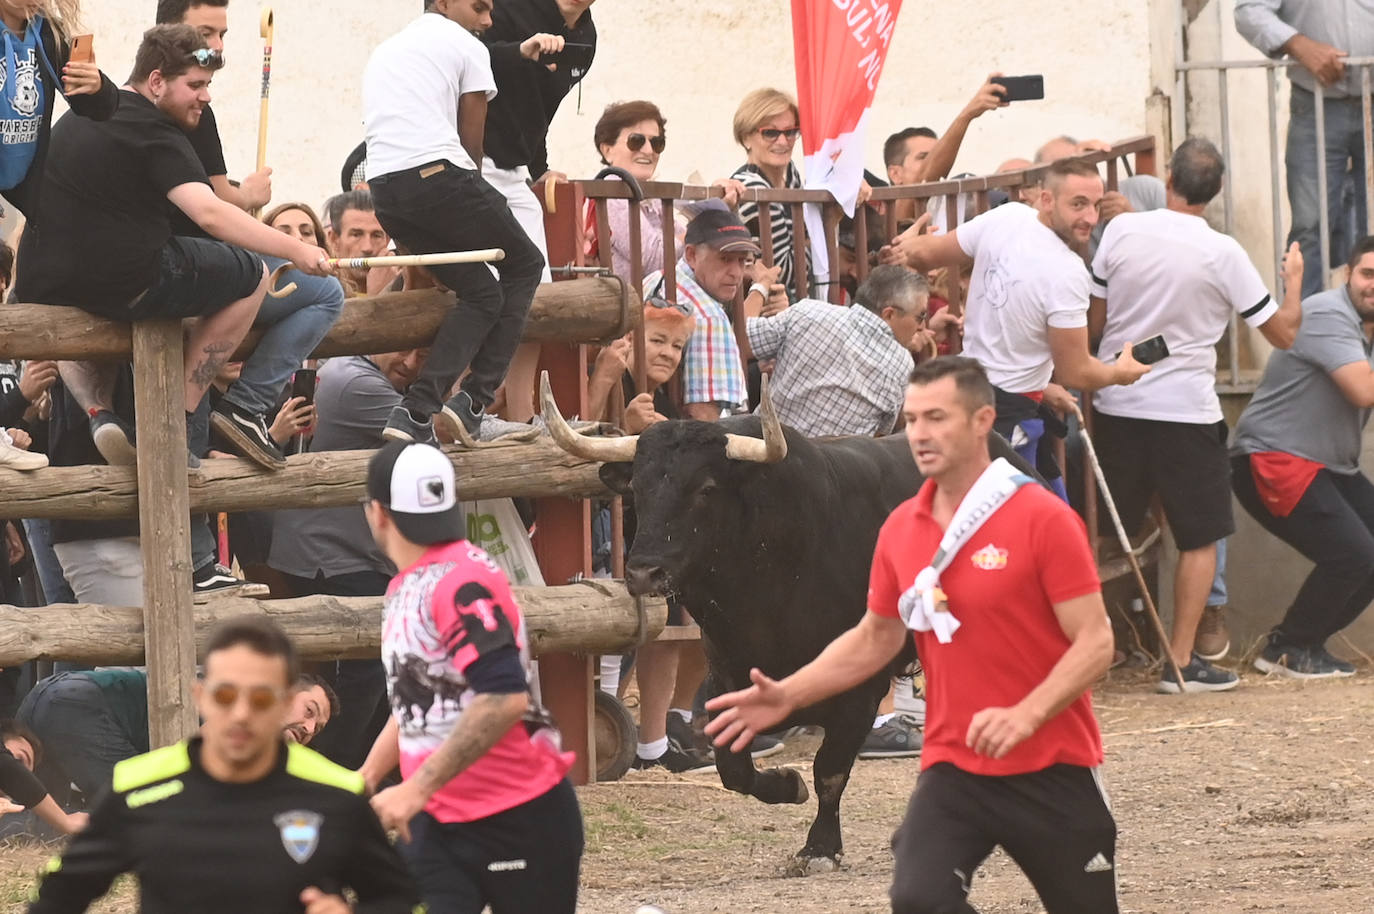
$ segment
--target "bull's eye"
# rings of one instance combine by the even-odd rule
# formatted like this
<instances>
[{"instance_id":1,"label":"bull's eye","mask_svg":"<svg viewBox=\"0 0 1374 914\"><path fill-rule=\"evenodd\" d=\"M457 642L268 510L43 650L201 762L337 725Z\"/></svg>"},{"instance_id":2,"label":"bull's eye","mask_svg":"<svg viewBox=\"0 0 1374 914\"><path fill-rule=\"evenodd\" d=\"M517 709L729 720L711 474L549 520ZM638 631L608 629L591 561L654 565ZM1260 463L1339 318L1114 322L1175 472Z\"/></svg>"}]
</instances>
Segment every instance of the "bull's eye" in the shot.
<instances>
[{"instance_id":1,"label":"bull's eye","mask_svg":"<svg viewBox=\"0 0 1374 914\"><path fill-rule=\"evenodd\" d=\"M711 497L716 492L717 488L715 483L711 481L707 481L698 488L696 495L697 499L703 499Z\"/></svg>"}]
</instances>

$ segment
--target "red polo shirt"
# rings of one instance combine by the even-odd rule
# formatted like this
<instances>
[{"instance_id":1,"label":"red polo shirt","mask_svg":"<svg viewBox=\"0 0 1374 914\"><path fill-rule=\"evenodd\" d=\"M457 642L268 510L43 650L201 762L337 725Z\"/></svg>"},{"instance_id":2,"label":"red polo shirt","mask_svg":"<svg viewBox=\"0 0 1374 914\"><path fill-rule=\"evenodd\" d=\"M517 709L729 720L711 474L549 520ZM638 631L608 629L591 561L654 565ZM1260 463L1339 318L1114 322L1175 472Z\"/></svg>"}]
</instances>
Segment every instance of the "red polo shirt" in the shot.
<instances>
[{"instance_id":1,"label":"red polo shirt","mask_svg":"<svg viewBox=\"0 0 1374 914\"><path fill-rule=\"evenodd\" d=\"M965 743L970 720L979 709L1014 706L1043 680L1070 645L1053 611L1053 604L1101 591L1097 571L1082 521L1064 502L1038 485L1026 485L984 522L940 576L950 610L961 624L949 644L940 644L932 632L913 632L925 675L927 708L921 768L945 761L976 775L1008 775L1037 771L1058 763L1093 767L1102 761L1101 739L1087 691L1001 760L975 754ZM936 551L944 531L930 514L936 483L928 480L916 496L899 506L882 526L875 550L867 608L880 616L898 617L898 600Z\"/></svg>"}]
</instances>

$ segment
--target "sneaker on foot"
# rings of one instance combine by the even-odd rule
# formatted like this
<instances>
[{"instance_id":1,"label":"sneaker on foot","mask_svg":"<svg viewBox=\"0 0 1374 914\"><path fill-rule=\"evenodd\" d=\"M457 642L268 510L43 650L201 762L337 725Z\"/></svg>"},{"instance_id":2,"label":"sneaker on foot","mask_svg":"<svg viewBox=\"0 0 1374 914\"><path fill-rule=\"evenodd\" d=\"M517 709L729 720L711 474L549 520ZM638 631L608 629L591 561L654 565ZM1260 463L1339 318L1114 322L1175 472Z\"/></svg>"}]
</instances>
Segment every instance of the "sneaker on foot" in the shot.
<instances>
[{"instance_id":1,"label":"sneaker on foot","mask_svg":"<svg viewBox=\"0 0 1374 914\"><path fill-rule=\"evenodd\" d=\"M1157 684L1156 691L1165 694L1178 694L1182 691L1190 692L1223 691L1232 689L1239 685L1239 677L1234 673L1217 667L1193 652L1190 662L1185 666L1179 667L1184 681L1182 690L1174 675L1172 665L1166 663L1161 673L1161 677Z\"/></svg>"},{"instance_id":2,"label":"sneaker on foot","mask_svg":"<svg viewBox=\"0 0 1374 914\"><path fill-rule=\"evenodd\" d=\"M466 391L461 390L443 404L439 412L433 418L442 425L445 432L456 441L461 440L464 434L473 439L478 439L483 419L483 414Z\"/></svg>"},{"instance_id":3,"label":"sneaker on foot","mask_svg":"<svg viewBox=\"0 0 1374 914\"><path fill-rule=\"evenodd\" d=\"M866 738L858 754L859 759L871 759L913 757L921 755L922 739L920 732L901 716L895 716L883 724L872 729Z\"/></svg>"},{"instance_id":4,"label":"sneaker on foot","mask_svg":"<svg viewBox=\"0 0 1374 914\"><path fill-rule=\"evenodd\" d=\"M280 470L286 466L285 457L271 437L264 416L250 413L225 399L221 399L212 409L210 415L210 425L227 440L240 455L268 470Z\"/></svg>"},{"instance_id":5,"label":"sneaker on foot","mask_svg":"<svg viewBox=\"0 0 1374 914\"><path fill-rule=\"evenodd\" d=\"M1210 661L1220 660L1225 657L1230 648L1229 632L1226 625L1224 606L1206 606L1197 627L1194 644L1194 650L1200 658Z\"/></svg>"},{"instance_id":6,"label":"sneaker on foot","mask_svg":"<svg viewBox=\"0 0 1374 914\"><path fill-rule=\"evenodd\" d=\"M90 417L90 431L95 446L107 463L112 466L134 466L137 462L134 428L109 410L99 410Z\"/></svg>"},{"instance_id":7,"label":"sneaker on foot","mask_svg":"<svg viewBox=\"0 0 1374 914\"><path fill-rule=\"evenodd\" d=\"M437 444L432 421L426 420L422 422L418 420L403 406L397 406L392 409L382 434L384 438L409 442Z\"/></svg>"},{"instance_id":8,"label":"sneaker on foot","mask_svg":"<svg viewBox=\"0 0 1374 914\"><path fill-rule=\"evenodd\" d=\"M16 447L7 432L0 428L0 466L8 467L15 470L27 472L48 466L48 458L42 453L32 452Z\"/></svg>"},{"instance_id":9,"label":"sneaker on foot","mask_svg":"<svg viewBox=\"0 0 1374 914\"><path fill-rule=\"evenodd\" d=\"M664 754L654 759L647 759L637 756L633 764L633 769L642 770L662 767L673 773L685 773L712 770L715 762L691 750L684 750L670 739L668 747Z\"/></svg>"},{"instance_id":10,"label":"sneaker on foot","mask_svg":"<svg viewBox=\"0 0 1374 914\"><path fill-rule=\"evenodd\" d=\"M233 575L232 570L222 564L213 562L193 572L193 594L215 593L220 594L243 588L248 582Z\"/></svg>"},{"instance_id":11,"label":"sneaker on foot","mask_svg":"<svg viewBox=\"0 0 1374 914\"><path fill-rule=\"evenodd\" d=\"M1253 662L1256 669L1266 673L1273 673L1300 680L1352 676L1355 671L1353 666L1327 654L1323 648L1308 648L1282 642L1271 633L1267 644Z\"/></svg>"},{"instance_id":12,"label":"sneaker on foot","mask_svg":"<svg viewBox=\"0 0 1374 914\"><path fill-rule=\"evenodd\" d=\"M760 734L755 737L750 746L751 758L757 760L777 754L785 749L785 745L781 739L767 734Z\"/></svg>"},{"instance_id":13,"label":"sneaker on foot","mask_svg":"<svg viewBox=\"0 0 1374 914\"><path fill-rule=\"evenodd\" d=\"M709 738L702 732L697 730L679 715L670 711L667 718L666 727L666 734L672 742L686 749L694 751L704 757L711 757L713 750Z\"/></svg>"}]
</instances>

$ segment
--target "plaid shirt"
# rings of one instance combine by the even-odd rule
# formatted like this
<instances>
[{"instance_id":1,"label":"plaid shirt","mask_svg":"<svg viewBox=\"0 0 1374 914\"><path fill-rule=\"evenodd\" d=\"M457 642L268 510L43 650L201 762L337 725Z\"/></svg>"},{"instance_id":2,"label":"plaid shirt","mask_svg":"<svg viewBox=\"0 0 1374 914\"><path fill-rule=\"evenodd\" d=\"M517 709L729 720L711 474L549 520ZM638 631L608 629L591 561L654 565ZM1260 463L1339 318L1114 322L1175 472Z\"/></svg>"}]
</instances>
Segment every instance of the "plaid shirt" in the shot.
<instances>
[{"instance_id":1,"label":"plaid shirt","mask_svg":"<svg viewBox=\"0 0 1374 914\"><path fill-rule=\"evenodd\" d=\"M731 409L747 405L746 381L738 345L725 307L700 286L685 259L680 259L676 266L678 302L691 304L696 321L695 329L686 346L681 364L684 404L703 403L716 403ZM645 278L644 290L652 295L661 282L662 272L657 272Z\"/></svg>"},{"instance_id":2,"label":"plaid shirt","mask_svg":"<svg viewBox=\"0 0 1374 914\"><path fill-rule=\"evenodd\" d=\"M747 322L748 338L756 358L776 360L769 391L781 422L810 437L887 434L893 431L902 407L907 379L913 366L913 355L897 341L887 323L861 305L846 307L805 299L773 317L750 317Z\"/></svg>"}]
</instances>

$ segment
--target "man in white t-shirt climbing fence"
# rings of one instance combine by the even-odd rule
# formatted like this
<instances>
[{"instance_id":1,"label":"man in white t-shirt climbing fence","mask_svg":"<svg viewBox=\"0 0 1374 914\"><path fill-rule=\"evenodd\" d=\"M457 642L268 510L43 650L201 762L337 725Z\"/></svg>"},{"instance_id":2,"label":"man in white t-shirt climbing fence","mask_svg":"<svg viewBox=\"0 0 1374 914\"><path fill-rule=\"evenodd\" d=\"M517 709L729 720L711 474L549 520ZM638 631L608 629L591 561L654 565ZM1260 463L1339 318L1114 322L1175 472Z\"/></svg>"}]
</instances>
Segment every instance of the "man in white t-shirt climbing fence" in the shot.
<instances>
[{"instance_id":1,"label":"man in white t-shirt climbing fence","mask_svg":"<svg viewBox=\"0 0 1374 914\"><path fill-rule=\"evenodd\" d=\"M1174 619L1169 649L1184 678L1182 689L1167 667L1156 688L1162 692L1229 690L1239 684L1236 674L1216 667L1195 650L1195 636L1216 569L1216 542L1234 532L1226 426L1215 390L1216 349L1233 312L1238 314L1276 348L1288 349L1297 335L1301 319L1302 258L1295 244L1284 259L1284 301L1277 305L1238 241L1209 227L1201 213L1221 189L1225 163L1216 147L1204 138L1186 140L1172 155L1165 209L1118 215L1107 227L1092 264L1093 298L1088 320L1091 336L1102 338L1097 352L1108 358L1129 343L1163 333L1170 354L1134 386L1103 389L1095 399L1094 443L1112 494L1128 533L1137 530L1157 493L1180 554L1174 585Z\"/></svg>"},{"instance_id":2,"label":"man in white t-shirt climbing fence","mask_svg":"<svg viewBox=\"0 0 1374 914\"><path fill-rule=\"evenodd\" d=\"M1065 388L1092 391L1111 385L1129 385L1150 370L1132 357L1129 345L1115 364L1104 364L1090 354L1087 323L1091 279L1079 250L1084 250L1098 218L1097 205L1103 195L1103 184L1094 166L1075 159L1057 161L1047 170L1035 208L1012 202L984 213L944 235L926 235L929 216L923 216L879 255L884 262L903 262L921 271L943 266L973 267L964 326L964 353L982 364L995 388L997 417L994 427L1068 499L1050 448L1041 445L1046 425L1063 425L1052 410L1071 410L1072 401Z\"/></svg>"},{"instance_id":3,"label":"man in white t-shirt climbing fence","mask_svg":"<svg viewBox=\"0 0 1374 914\"><path fill-rule=\"evenodd\" d=\"M488 51L474 35L491 26L490 0L428 0L425 13L375 49L363 76L363 102L367 149L367 176L378 221L397 243L414 254L490 248L503 248L506 257L491 269L485 262L430 267L438 282L457 293L459 302L444 316L423 371L389 419L383 435L396 440L434 441L434 420L439 420L456 439L460 425L475 438L484 409L492 402L522 335L526 318L545 260L511 213L506 199L481 176L487 102L496 94ZM449 388L470 367L458 393L445 402Z\"/></svg>"}]
</instances>

